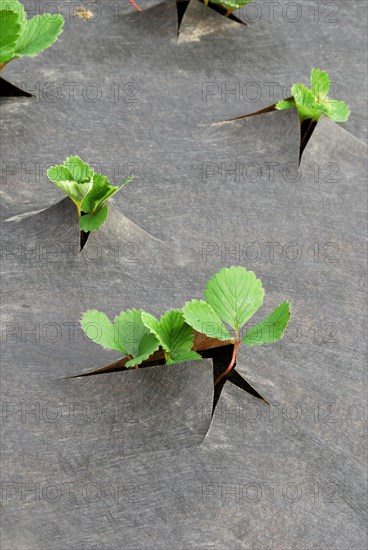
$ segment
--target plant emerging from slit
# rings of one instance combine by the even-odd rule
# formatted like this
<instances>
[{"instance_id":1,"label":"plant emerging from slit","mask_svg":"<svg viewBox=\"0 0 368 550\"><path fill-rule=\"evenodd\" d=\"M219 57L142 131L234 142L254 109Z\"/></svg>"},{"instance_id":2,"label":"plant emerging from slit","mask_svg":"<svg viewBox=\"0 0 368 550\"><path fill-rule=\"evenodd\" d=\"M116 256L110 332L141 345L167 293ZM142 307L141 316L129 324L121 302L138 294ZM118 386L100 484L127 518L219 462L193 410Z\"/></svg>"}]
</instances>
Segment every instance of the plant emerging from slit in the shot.
<instances>
[{"instance_id":1,"label":"plant emerging from slit","mask_svg":"<svg viewBox=\"0 0 368 550\"><path fill-rule=\"evenodd\" d=\"M204 0L204 4L207 6L209 3L212 4L216 4L224 7L227 9L226 16L230 16L233 12L239 9L240 9L254 0Z\"/></svg>"},{"instance_id":2,"label":"plant emerging from slit","mask_svg":"<svg viewBox=\"0 0 368 550\"><path fill-rule=\"evenodd\" d=\"M33 57L47 48L55 41L62 31L64 20L62 16L58 14L54 15L46 13L42 15L38 15L28 19L23 5L17 0L0 0L0 72L6 64L14 59L24 57Z\"/></svg>"},{"instance_id":3,"label":"plant emerging from slit","mask_svg":"<svg viewBox=\"0 0 368 550\"><path fill-rule=\"evenodd\" d=\"M193 300L186 303L183 309L183 313L185 321L196 330L214 338L225 341L231 340L234 346L231 362L225 371L215 380L215 385L225 376L229 374L236 362L238 349L241 343L251 346L270 343L282 338L290 317L290 304L286 301L282 303L264 320L250 329L245 335L241 336L240 332L244 324L256 313L263 303L264 293L261 282L252 271L247 271L244 267L237 267L223 268L212 277L207 283L205 293L206 300ZM226 325L235 332L232 336L225 325Z\"/></svg>"},{"instance_id":4,"label":"plant emerging from slit","mask_svg":"<svg viewBox=\"0 0 368 550\"><path fill-rule=\"evenodd\" d=\"M318 121L323 114L336 122L343 122L347 121L350 115L350 111L348 105L343 101L331 99L327 95L331 86L330 78L327 72L312 68L310 80L310 89L302 84L294 84L291 89L293 100L285 100L279 101L276 105L276 110L281 110L296 107L298 112L301 123L307 120Z\"/></svg>"},{"instance_id":5,"label":"plant emerging from slit","mask_svg":"<svg viewBox=\"0 0 368 550\"><path fill-rule=\"evenodd\" d=\"M162 350L167 365L185 361L201 359L201 355L193 349L195 331L217 340L232 342L234 347L231 361L226 370L215 380L215 385L231 371L235 365L239 346L243 343L248 346L260 345L273 342L282 338L290 317L290 304L286 301L280 304L269 316L249 330L242 336L240 332L245 323L256 313L263 303L264 293L261 282L252 271L248 271L242 267L221 268L207 283L205 293L206 300L193 300L186 303L182 309L168 310L159 320L150 314L141 310L126 310L116 317L113 324L103 312L95 310L89 310L82 316L81 325L88 337L105 348L121 352L128 358L125 367L137 367L152 356L158 349ZM234 331L232 336L226 326Z\"/></svg>"},{"instance_id":6,"label":"plant emerging from slit","mask_svg":"<svg viewBox=\"0 0 368 550\"><path fill-rule=\"evenodd\" d=\"M124 366L128 368L133 367L137 368L142 362L146 360L161 347L163 351L166 364L171 364L194 359L201 359L200 355L193 351L194 335L192 328L187 325L180 310L169 310L158 320L151 315L141 310L132 309L120 313L112 323L104 313L96 310L90 310L84 313L81 322L82 328L88 337L105 348L118 351L124 354L128 359Z\"/></svg>"},{"instance_id":7,"label":"plant emerging from slit","mask_svg":"<svg viewBox=\"0 0 368 550\"><path fill-rule=\"evenodd\" d=\"M85 163L77 156L67 157L63 165L58 165L50 167L47 171L48 178L67 194L76 205L79 219L80 229L86 233L96 231L106 221L108 214L108 206L105 202L131 181L133 176L127 177L120 186L112 186L106 176L97 173Z\"/></svg>"}]
</instances>

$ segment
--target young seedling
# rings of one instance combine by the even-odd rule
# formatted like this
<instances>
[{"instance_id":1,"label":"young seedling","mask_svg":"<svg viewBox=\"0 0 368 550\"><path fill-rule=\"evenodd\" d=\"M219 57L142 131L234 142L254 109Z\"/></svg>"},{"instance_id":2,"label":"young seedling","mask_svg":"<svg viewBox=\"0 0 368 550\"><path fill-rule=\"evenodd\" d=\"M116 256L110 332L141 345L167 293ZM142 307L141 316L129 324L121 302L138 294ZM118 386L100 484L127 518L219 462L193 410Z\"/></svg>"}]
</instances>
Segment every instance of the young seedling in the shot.
<instances>
[{"instance_id":1,"label":"young seedling","mask_svg":"<svg viewBox=\"0 0 368 550\"><path fill-rule=\"evenodd\" d=\"M215 381L215 385L232 370L236 362L238 349L241 343L251 346L274 342L282 337L290 317L290 304L286 301L282 303L264 320L250 329L244 336L240 336L240 331L244 324L253 316L263 303L264 293L261 282L252 271L248 271L242 267L221 268L207 283L205 293L206 300L193 300L185 304L183 311L185 321L197 331L220 340L231 340L234 345L232 358L228 367ZM225 324L231 328L235 334L231 335Z\"/></svg>"},{"instance_id":2,"label":"young seedling","mask_svg":"<svg viewBox=\"0 0 368 550\"><path fill-rule=\"evenodd\" d=\"M55 41L62 31L64 20L61 15L43 14L27 19L26 13L22 4L17 0L0 0L0 73L4 66L14 59L24 57L33 57L50 46Z\"/></svg>"},{"instance_id":3,"label":"young seedling","mask_svg":"<svg viewBox=\"0 0 368 550\"><path fill-rule=\"evenodd\" d=\"M227 10L225 16L230 16L234 11L239 9L243 7L253 1L254 0L204 0L204 4L207 6L210 2L212 4L216 4L225 7Z\"/></svg>"},{"instance_id":4,"label":"young seedling","mask_svg":"<svg viewBox=\"0 0 368 550\"><path fill-rule=\"evenodd\" d=\"M169 310L158 320L153 316L141 310L132 309L119 314L112 323L104 313L96 310L89 310L82 316L81 325L88 337L105 348L118 351L130 359L125 363L125 367L137 367L161 347L163 351L166 364L172 364L188 360L201 359L200 355L193 351L194 335L192 328L187 325L180 310Z\"/></svg>"},{"instance_id":5,"label":"young seedling","mask_svg":"<svg viewBox=\"0 0 368 550\"><path fill-rule=\"evenodd\" d=\"M95 231L104 223L108 215L108 207L106 201L131 181L133 176L127 177L120 186L112 186L106 176L97 173L85 163L77 156L73 156L66 159L63 165L59 165L51 167L47 170L47 174L50 180L66 193L76 205L78 214L80 227L81 231L87 233Z\"/></svg>"},{"instance_id":6,"label":"young seedling","mask_svg":"<svg viewBox=\"0 0 368 550\"><path fill-rule=\"evenodd\" d=\"M194 334L192 328L185 322L181 310L176 309L168 311L158 320L150 314L145 312L142 313L142 320L144 324L158 340L163 350L166 364L172 364L189 360L201 359L201 356L192 349L194 342Z\"/></svg>"},{"instance_id":7,"label":"young seedling","mask_svg":"<svg viewBox=\"0 0 368 550\"><path fill-rule=\"evenodd\" d=\"M118 351L129 358L124 366L137 368L140 364L151 356L159 347L159 342L146 326L142 323L142 311L133 309L122 312L115 318L113 324L104 312L93 310L89 310L85 312L81 320L81 324L82 328L89 338L103 347L107 349Z\"/></svg>"},{"instance_id":8,"label":"young seedling","mask_svg":"<svg viewBox=\"0 0 368 550\"><path fill-rule=\"evenodd\" d=\"M318 121L323 114L336 122L342 122L347 121L350 115L350 111L348 106L345 102L331 99L327 96L331 85L329 76L327 72L312 68L310 80L310 89L302 84L296 84L292 86L291 91L294 100L285 100L279 101L276 105L276 109L281 110L296 107L301 121L302 122L306 120Z\"/></svg>"}]
</instances>

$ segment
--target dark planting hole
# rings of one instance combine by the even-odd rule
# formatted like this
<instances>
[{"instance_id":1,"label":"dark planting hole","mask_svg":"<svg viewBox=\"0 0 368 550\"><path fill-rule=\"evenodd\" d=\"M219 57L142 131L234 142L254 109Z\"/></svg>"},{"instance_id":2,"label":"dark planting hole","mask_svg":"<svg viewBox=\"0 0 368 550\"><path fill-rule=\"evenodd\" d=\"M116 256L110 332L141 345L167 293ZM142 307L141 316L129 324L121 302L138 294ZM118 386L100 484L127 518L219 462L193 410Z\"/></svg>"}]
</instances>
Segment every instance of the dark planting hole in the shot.
<instances>
[{"instance_id":1,"label":"dark planting hole","mask_svg":"<svg viewBox=\"0 0 368 550\"><path fill-rule=\"evenodd\" d=\"M203 358L211 358L213 361L213 366L214 380L226 370L230 363L233 352L233 345L221 346L223 347L214 348L199 352ZM257 398L264 400L264 399L236 370L236 363L235 365L228 375L221 379L219 383L214 388L214 394L213 413L214 411L226 381L228 381L243 390Z\"/></svg>"},{"instance_id":2,"label":"dark planting hole","mask_svg":"<svg viewBox=\"0 0 368 550\"><path fill-rule=\"evenodd\" d=\"M0 78L0 97L32 97L32 94L14 85L1 77Z\"/></svg>"},{"instance_id":3,"label":"dark planting hole","mask_svg":"<svg viewBox=\"0 0 368 550\"><path fill-rule=\"evenodd\" d=\"M80 250L81 252L86 243L88 239L90 232L80 231ZM82 216L86 214L85 212L81 212L81 216Z\"/></svg>"},{"instance_id":4,"label":"dark planting hole","mask_svg":"<svg viewBox=\"0 0 368 550\"><path fill-rule=\"evenodd\" d=\"M227 120L222 122L227 122L242 119L251 117L263 114L277 111L275 107L275 104L269 106L254 112L250 113L246 115L240 115L236 117Z\"/></svg>"},{"instance_id":5,"label":"dark planting hole","mask_svg":"<svg viewBox=\"0 0 368 550\"><path fill-rule=\"evenodd\" d=\"M309 119L305 120L301 123L301 134L300 151L299 162L300 162L304 151L317 125L317 121Z\"/></svg>"},{"instance_id":6,"label":"dark planting hole","mask_svg":"<svg viewBox=\"0 0 368 550\"><path fill-rule=\"evenodd\" d=\"M177 0L177 4L178 22L178 33L179 35L179 31L182 20L189 4L189 0Z\"/></svg>"},{"instance_id":7,"label":"dark planting hole","mask_svg":"<svg viewBox=\"0 0 368 550\"><path fill-rule=\"evenodd\" d=\"M304 151L317 125L318 121L308 119L301 122L300 135L300 142L299 159L299 163L300 163ZM246 115L242 115L223 121L224 122L228 122L255 116L263 114L277 111L275 104L272 105ZM285 100L291 101L294 99L290 97Z\"/></svg>"},{"instance_id":8,"label":"dark planting hole","mask_svg":"<svg viewBox=\"0 0 368 550\"><path fill-rule=\"evenodd\" d=\"M207 7L212 9L217 12L231 20L246 26L246 23L241 20L233 14L227 15L228 10L224 7L220 5L209 2ZM179 34L181 23L190 2L190 0L177 0L178 24L178 29L177 33ZM204 0L199 0L200 1L204 6Z\"/></svg>"},{"instance_id":9,"label":"dark planting hole","mask_svg":"<svg viewBox=\"0 0 368 550\"><path fill-rule=\"evenodd\" d=\"M80 231L80 250L81 252L86 243L90 234L90 232L88 232Z\"/></svg>"}]
</instances>

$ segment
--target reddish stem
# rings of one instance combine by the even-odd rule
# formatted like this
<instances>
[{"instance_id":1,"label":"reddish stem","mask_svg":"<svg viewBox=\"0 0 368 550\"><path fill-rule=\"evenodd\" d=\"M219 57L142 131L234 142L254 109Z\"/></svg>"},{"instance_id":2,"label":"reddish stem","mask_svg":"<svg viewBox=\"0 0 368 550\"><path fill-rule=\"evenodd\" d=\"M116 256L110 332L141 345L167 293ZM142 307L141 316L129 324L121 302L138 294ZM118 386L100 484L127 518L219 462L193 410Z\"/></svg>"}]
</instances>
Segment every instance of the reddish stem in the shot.
<instances>
[{"instance_id":1,"label":"reddish stem","mask_svg":"<svg viewBox=\"0 0 368 550\"><path fill-rule=\"evenodd\" d=\"M238 348L240 344L240 340L236 339L234 343L233 353L231 361L229 365L225 371L217 377L214 383L216 385L226 376L227 376L234 366L236 361L237 353Z\"/></svg>"},{"instance_id":2,"label":"reddish stem","mask_svg":"<svg viewBox=\"0 0 368 550\"><path fill-rule=\"evenodd\" d=\"M140 7L136 4L134 0L129 0L129 1L131 4L136 10L137 11L141 11Z\"/></svg>"}]
</instances>

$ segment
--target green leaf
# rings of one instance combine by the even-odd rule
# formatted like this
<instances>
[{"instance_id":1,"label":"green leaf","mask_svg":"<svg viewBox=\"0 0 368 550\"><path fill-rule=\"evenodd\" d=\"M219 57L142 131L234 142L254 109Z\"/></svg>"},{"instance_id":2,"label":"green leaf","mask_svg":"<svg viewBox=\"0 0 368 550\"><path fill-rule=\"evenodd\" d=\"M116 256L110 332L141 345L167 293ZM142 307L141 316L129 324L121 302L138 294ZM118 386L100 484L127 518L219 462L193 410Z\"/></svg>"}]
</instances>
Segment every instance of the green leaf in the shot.
<instances>
[{"instance_id":1,"label":"green leaf","mask_svg":"<svg viewBox=\"0 0 368 550\"><path fill-rule=\"evenodd\" d=\"M312 91L302 84L296 84L292 86L291 91L295 101L299 115L301 120L310 119L315 120L319 120L322 114L321 110L316 103L314 95Z\"/></svg>"},{"instance_id":2,"label":"green leaf","mask_svg":"<svg viewBox=\"0 0 368 550\"><path fill-rule=\"evenodd\" d=\"M202 358L202 356L196 352L192 350L182 350L184 351L179 351L175 353L175 355L169 357L166 362L168 365L186 361L197 360L203 359Z\"/></svg>"},{"instance_id":3,"label":"green leaf","mask_svg":"<svg viewBox=\"0 0 368 550\"><path fill-rule=\"evenodd\" d=\"M100 199L99 204L100 205L105 202L108 198L110 198L134 179L134 176L128 176L123 182L120 186L111 186L104 196Z\"/></svg>"},{"instance_id":4,"label":"green leaf","mask_svg":"<svg viewBox=\"0 0 368 550\"><path fill-rule=\"evenodd\" d=\"M47 171L47 175L50 180L55 183L59 182L60 181L73 181L73 177L71 173L68 168L67 168L63 165L54 165L56 166L51 166Z\"/></svg>"},{"instance_id":5,"label":"green leaf","mask_svg":"<svg viewBox=\"0 0 368 550\"><path fill-rule=\"evenodd\" d=\"M262 305L264 296L264 292L261 282L252 271L248 271L244 268L240 266L238 267L222 268L209 280L206 286L205 295L207 303L212 306L215 313L219 316L222 321L226 323L237 332L240 328Z\"/></svg>"},{"instance_id":6,"label":"green leaf","mask_svg":"<svg viewBox=\"0 0 368 550\"><path fill-rule=\"evenodd\" d=\"M105 201L108 198L112 196L128 184L134 179L134 176L128 176L123 182L120 186L111 186L110 192L107 197L105 197L101 200Z\"/></svg>"},{"instance_id":7,"label":"green leaf","mask_svg":"<svg viewBox=\"0 0 368 550\"><path fill-rule=\"evenodd\" d=\"M148 359L154 352L158 350L159 346L159 342L153 334L149 333L143 335L139 345L138 355L132 359L128 361L125 365L127 367L133 367L140 364L144 361Z\"/></svg>"},{"instance_id":8,"label":"green leaf","mask_svg":"<svg viewBox=\"0 0 368 550\"><path fill-rule=\"evenodd\" d=\"M150 335L150 331L144 324L142 320L142 310L131 309L120 313L120 315L116 317L114 322L119 338L124 344L126 350L126 354L135 357L141 355L142 349L140 348L143 336ZM156 339L157 345L156 349L158 349L158 343Z\"/></svg>"},{"instance_id":9,"label":"green leaf","mask_svg":"<svg viewBox=\"0 0 368 550\"><path fill-rule=\"evenodd\" d=\"M79 218L80 226L81 231L88 232L93 232L100 228L107 218L108 214L108 206L104 205L95 213L91 213L83 215ZM78 184L79 186L84 185L89 185L87 184Z\"/></svg>"},{"instance_id":10,"label":"green leaf","mask_svg":"<svg viewBox=\"0 0 368 550\"><path fill-rule=\"evenodd\" d=\"M282 100L277 103L276 102L275 108L278 110L283 110L296 107L296 105L294 101L284 100Z\"/></svg>"},{"instance_id":11,"label":"green leaf","mask_svg":"<svg viewBox=\"0 0 368 550\"><path fill-rule=\"evenodd\" d=\"M158 340L161 346L164 347L160 336L160 321L158 320L152 315L148 313L143 311L141 316L143 324L148 328L151 333L155 335L155 336Z\"/></svg>"},{"instance_id":12,"label":"green leaf","mask_svg":"<svg viewBox=\"0 0 368 550\"><path fill-rule=\"evenodd\" d=\"M114 350L121 352L125 355L127 354L123 344L117 337L116 331L113 324L105 313L95 310L89 310L82 315L81 324L83 330L90 339L104 348Z\"/></svg>"},{"instance_id":13,"label":"green leaf","mask_svg":"<svg viewBox=\"0 0 368 550\"><path fill-rule=\"evenodd\" d=\"M110 198L123 187L129 183L133 179L133 175L125 179L121 186L112 186L106 176L99 174L93 174L93 187L91 192L86 199L82 205L82 210L86 212L92 212L100 208L106 200Z\"/></svg>"},{"instance_id":14,"label":"green leaf","mask_svg":"<svg viewBox=\"0 0 368 550\"><path fill-rule=\"evenodd\" d=\"M84 331L91 339L105 348L122 352L125 356L132 357L126 362L125 366L129 368L140 364L155 352L159 347L159 343L155 337L144 325L141 318L142 311L133 309L125 311L116 316L113 324L105 314L96 310L89 310L82 316L81 325Z\"/></svg>"},{"instance_id":15,"label":"green leaf","mask_svg":"<svg viewBox=\"0 0 368 550\"><path fill-rule=\"evenodd\" d=\"M17 14L18 21L22 28L26 25L27 18L23 4L17 0L0 0L0 11L9 11Z\"/></svg>"},{"instance_id":16,"label":"green leaf","mask_svg":"<svg viewBox=\"0 0 368 550\"><path fill-rule=\"evenodd\" d=\"M313 108L315 104L315 98L312 91L303 84L294 84L291 89L292 95L296 103L304 105L308 107Z\"/></svg>"},{"instance_id":17,"label":"green leaf","mask_svg":"<svg viewBox=\"0 0 368 550\"><path fill-rule=\"evenodd\" d=\"M219 317L208 303L202 300L193 300L186 303L183 308L183 315L186 322L198 332L205 334L210 337L225 341L231 338L230 334Z\"/></svg>"},{"instance_id":18,"label":"green leaf","mask_svg":"<svg viewBox=\"0 0 368 550\"><path fill-rule=\"evenodd\" d=\"M93 176L93 186L91 191L86 198L83 203L81 209L85 212L90 213L97 209L99 204L101 200L110 190L111 186L109 181L107 177L100 174L95 173Z\"/></svg>"},{"instance_id":19,"label":"green leaf","mask_svg":"<svg viewBox=\"0 0 368 550\"><path fill-rule=\"evenodd\" d=\"M93 171L89 168L87 164L83 163L79 157L70 157L65 160L64 165L56 165L51 167L47 170L47 174L50 180L66 193L73 201L76 205L79 211L83 202L92 190L93 183L90 176L87 180L87 175L92 176ZM83 222L86 226L89 224L93 226L100 222L100 226L104 222L103 216L107 217L107 212L102 212L97 220L85 220Z\"/></svg>"},{"instance_id":20,"label":"green leaf","mask_svg":"<svg viewBox=\"0 0 368 550\"><path fill-rule=\"evenodd\" d=\"M330 88L330 80L329 76L327 72L316 69L312 69L311 74L310 80L311 88L312 92L318 101L326 98Z\"/></svg>"},{"instance_id":21,"label":"green leaf","mask_svg":"<svg viewBox=\"0 0 368 550\"><path fill-rule=\"evenodd\" d=\"M318 121L323 114L336 122L343 122L349 119L350 113L349 107L345 102L336 100L329 99L327 94L330 88L330 79L327 72L316 69L312 69L310 81L311 81L311 90L302 84L296 84L292 86L292 93L298 112L301 122L308 119ZM277 109L287 108L287 101L281 101L276 106Z\"/></svg>"},{"instance_id":22,"label":"green leaf","mask_svg":"<svg viewBox=\"0 0 368 550\"><path fill-rule=\"evenodd\" d=\"M28 20L25 25L20 36L15 49L15 57L21 57L26 56L33 57L50 46L57 38L61 32L64 22L64 18L60 15L42 14L34 17Z\"/></svg>"},{"instance_id":23,"label":"green leaf","mask_svg":"<svg viewBox=\"0 0 368 550\"><path fill-rule=\"evenodd\" d=\"M77 183L74 181L58 181L54 182L57 186L65 192L73 201L76 205L79 210L83 201L92 188L92 181L82 184Z\"/></svg>"},{"instance_id":24,"label":"green leaf","mask_svg":"<svg viewBox=\"0 0 368 550\"><path fill-rule=\"evenodd\" d=\"M93 169L90 168L88 164L83 162L78 156L72 156L65 159L64 166L69 170L72 175L72 179L79 184L85 183L90 181L94 173Z\"/></svg>"},{"instance_id":25,"label":"green leaf","mask_svg":"<svg viewBox=\"0 0 368 550\"><path fill-rule=\"evenodd\" d=\"M142 313L142 320L145 325L158 340L165 353L166 363L173 363L193 359L201 359L200 355L191 350L194 342L194 334L192 328L186 323L180 310L169 310L158 320L153 316L145 312Z\"/></svg>"},{"instance_id":26,"label":"green leaf","mask_svg":"<svg viewBox=\"0 0 368 550\"><path fill-rule=\"evenodd\" d=\"M281 304L264 320L250 329L242 339L245 344L249 346L260 345L273 342L281 338L290 318L290 304L286 301Z\"/></svg>"},{"instance_id":27,"label":"green leaf","mask_svg":"<svg viewBox=\"0 0 368 550\"><path fill-rule=\"evenodd\" d=\"M11 11L0 11L0 63L5 63L9 61L13 58L14 54L15 47L21 31L21 26L18 13Z\"/></svg>"},{"instance_id":28,"label":"green leaf","mask_svg":"<svg viewBox=\"0 0 368 550\"><path fill-rule=\"evenodd\" d=\"M348 120L350 115L350 110L347 104L343 101L334 100L328 99L325 103L327 107L325 114L330 118L336 122L344 122Z\"/></svg>"}]
</instances>

